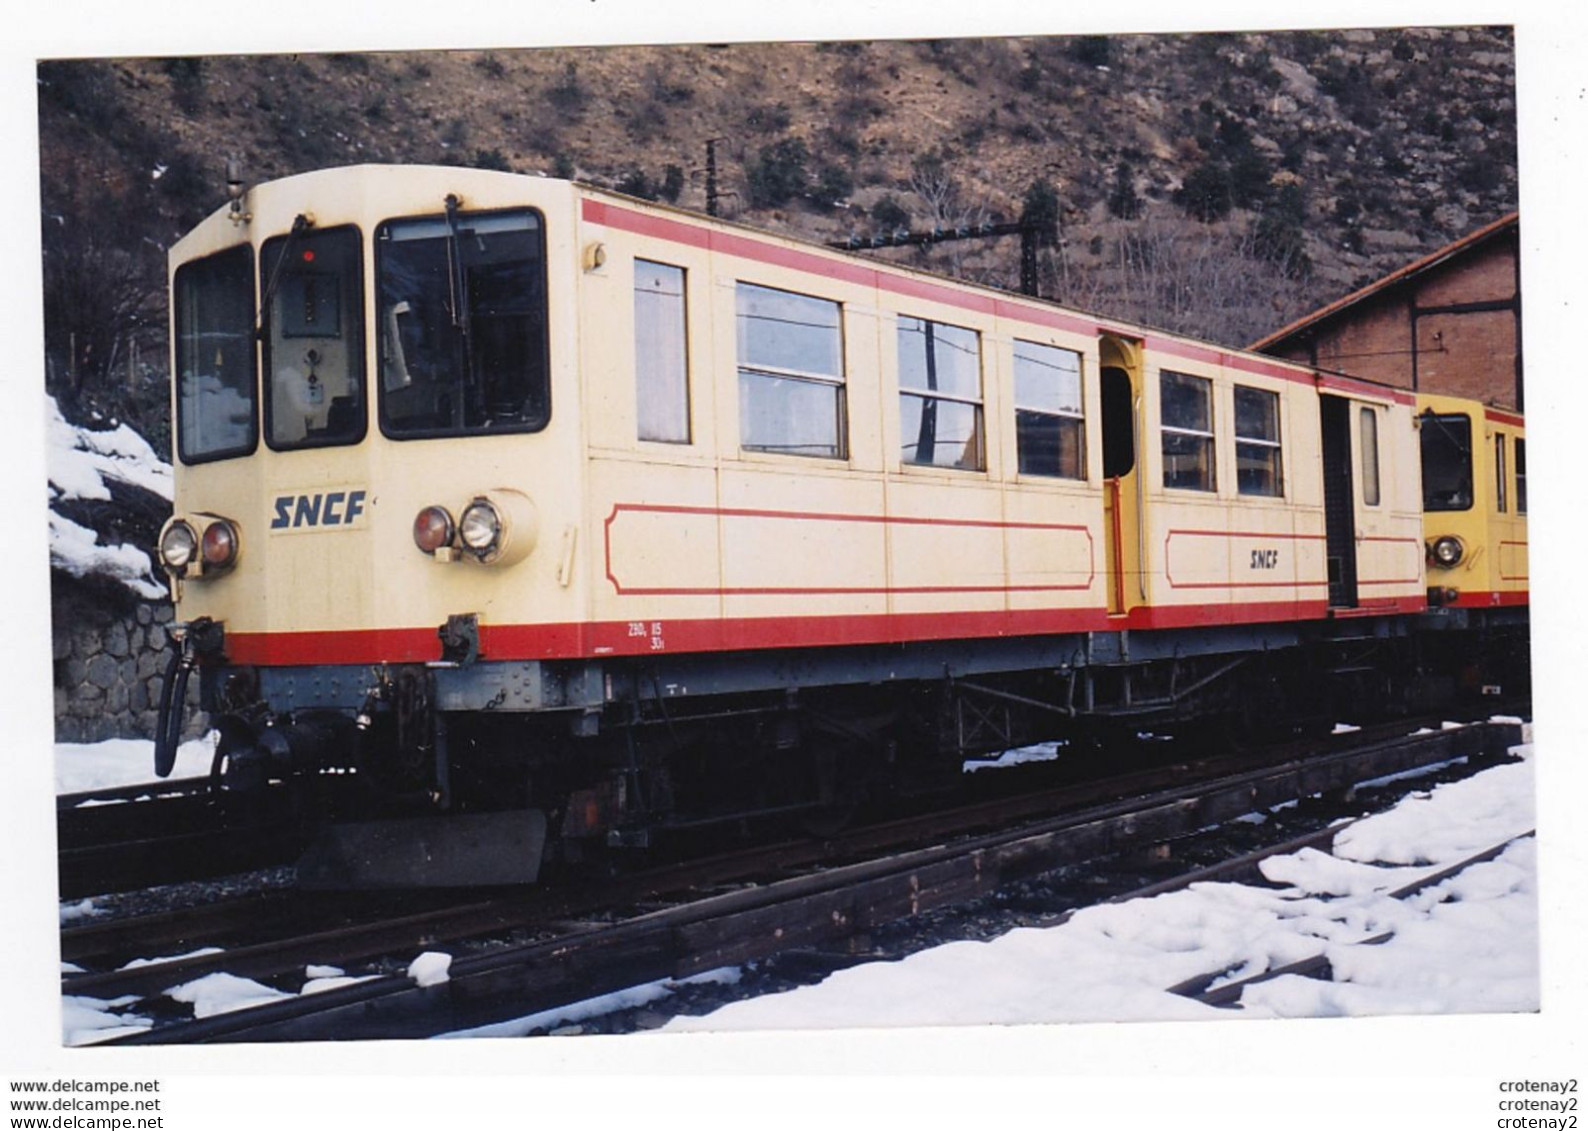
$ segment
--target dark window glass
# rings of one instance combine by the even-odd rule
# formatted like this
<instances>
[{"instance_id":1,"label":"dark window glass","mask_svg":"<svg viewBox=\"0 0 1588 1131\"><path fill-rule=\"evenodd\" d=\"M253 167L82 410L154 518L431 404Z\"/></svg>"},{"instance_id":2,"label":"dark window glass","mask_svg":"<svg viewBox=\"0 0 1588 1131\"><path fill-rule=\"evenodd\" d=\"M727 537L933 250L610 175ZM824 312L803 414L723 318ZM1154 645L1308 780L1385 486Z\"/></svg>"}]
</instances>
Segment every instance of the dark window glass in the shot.
<instances>
[{"instance_id":1,"label":"dark window glass","mask_svg":"<svg viewBox=\"0 0 1588 1131\"><path fill-rule=\"evenodd\" d=\"M1422 473L1425 511L1453 511L1470 509L1473 503L1471 429L1470 418L1463 414L1440 415L1429 412L1419 416Z\"/></svg>"},{"instance_id":2,"label":"dark window glass","mask_svg":"<svg viewBox=\"0 0 1588 1131\"><path fill-rule=\"evenodd\" d=\"M1211 491L1216 489L1212 399L1212 383L1208 379L1161 370L1161 426L1164 487Z\"/></svg>"},{"instance_id":3,"label":"dark window glass","mask_svg":"<svg viewBox=\"0 0 1588 1131\"><path fill-rule=\"evenodd\" d=\"M184 462L194 463L246 454L254 450L256 443L253 258L250 246L242 245L178 267L174 281L175 358L176 364L178 450Z\"/></svg>"},{"instance_id":4,"label":"dark window glass","mask_svg":"<svg viewBox=\"0 0 1588 1131\"><path fill-rule=\"evenodd\" d=\"M1084 432L1079 354L1073 351L1016 340L1013 348L1018 464L1020 473L1078 479L1085 479Z\"/></svg>"},{"instance_id":5,"label":"dark window glass","mask_svg":"<svg viewBox=\"0 0 1588 1131\"><path fill-rule=\"evenodd\" d=\"M284 449L358 443L366 432L361 244L356 229L342 228L278 236L264 243L260 260L261 294L268 298L263 320L264 404L267 442L272 448Z\"/></svg>"},{"instance_id":6,"label":"dark window glass","mask_svg":"<svg viewBox=\"0 0 1588 1131\"><path fill-rule=\"evenodd\" d=\"M1506 452L1505 435L1503 433L1495 435L1495 465L1496 505L1498 513L1505 513L1508 509Z\"/></svg>"},{"instance_id":7,"label":"dark window glass","mask_svg":"<svg viewBox=\"0 0 1588 1131\"><path fill-rule=\"evenodd\" d=\"M679 267L635 260L634 301L637 410L637 436L642 440L689 444L691 440L687 363L684 271Z\"/></svg>"},{"instance_id":8,"label":"dark window glass","mask_svg":"<svg viewBox=\"0 0 1588 1131\"><path fill-rule=\"evenodd\" d=\"M901 457L904 463L978 470L985 469L979 336L976 331L902 315L898 320L898 358L901 399Z\"/></svg>"},{"instance_id":9,"label":"dark window glass","mask_svg":"<svg viewBox=\"0 0 1588 1131\"><path fill-rule=\"evenodd\" d=\"M1365 505L1377 506L1381 501L1381 493L1378 436L1376 411L1371 407L1363 406L1360 410L1360 440L1362 452L1363 484L1363 496Z\"/></svg>"},{"instance_id":10,"label":"dark window glass","mask_svg":"<svg viewBox=\"0 0 1588 1131\"><path fill-rule=\"evenodd\" d=\"M377 231L377 252L381 422L384 432L398 438L540 430L549 421L550 405L546 289L542 223L537 212L522 211L389 221Z\"/></svg>"},{"instance_id":11,"label":"dark window glass","mask_svg":"<svg viewBox=\"0 0 1588 1131\"><path fill-rule=\"evenodd\" d=\"M1234 390L1237 489L1239 494L1277 497L1283 495L1283 478L1280 424L1280 399L1278 393L1237 385Z\"/></svg>"},{"instance_id":12,"label":"dark window glass","mask_svg":"<svg viewBox=\"0 0 1588 1131\"><path fill-rule=\"evenodd\" d=\"M832 458L847 456L841 309L835 302L740 282L736 291L736 311L740 432L741 447L750 450Z\"/></svg>"},{"instance_id":13,"label":"dark window glass","mask_svg":"<svg viewBox=\"0 0 1588 1131\"><path fill-rule=\"evenodd\" d=\"M1525 447L1525 439L1518 437L1515 442L1516 506L1516 510L1519 515L1525 515L1527 511L1527 489Z\"/></svg>"}]
</instances>

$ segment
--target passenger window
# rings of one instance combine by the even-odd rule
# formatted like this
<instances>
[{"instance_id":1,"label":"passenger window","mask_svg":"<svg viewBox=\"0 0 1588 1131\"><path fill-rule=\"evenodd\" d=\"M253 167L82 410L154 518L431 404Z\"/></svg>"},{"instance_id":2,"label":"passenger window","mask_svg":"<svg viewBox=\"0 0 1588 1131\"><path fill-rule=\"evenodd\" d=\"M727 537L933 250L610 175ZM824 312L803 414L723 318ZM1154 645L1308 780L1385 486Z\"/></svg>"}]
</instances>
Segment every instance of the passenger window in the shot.
<instances>
[{"instance_id":1,"label":"passenger window","mask_svg":"<svg viewBox=\"0 0 1588 1131\"><path fill-rule=\"evenodd\" d=\"M740 444L746 450L843 459L847 455L842 336L840 306L835 302L739 282L736 293Z\"/></svg>"},{"instance_id":2,"label":"passenger window","mask_svg":"<svg viewBox=\"0 0 1588 1131\"><path fill-rule=\"evenodd\" d=\"M1016 340L1014 344L1014 374L1018 463L1020 473L1074 479L1085 479L1084 438L1080 354L1074 351Z\"/></svg>"},{"instance_id":3,"label":"passenger window","mask_svg":"<svg viewBox=\"0 0 1588 1131\"><path fill-rule=\"evenodd\" d=\"M1525 439L1518 437L1515 441L1516 510L1517 515L1525 515L1527 511L1527 490L1525 448Z\"/></svg>"},{"instance_id":4,"label":"passenger window","mask_svg":"<svg viewBox=\"0 0 1588 1131\"><path fill-rule=\"evenodd\" d=\"M901 397L901 457L904 463L984 471L985 461L979 336L976 331L908 316L898 317L898 372Z\"/></svg>"},{"instance_id":5,"label":"passenger window","mask_svg":"<svg viewBox=\"0 0 1588 1131\"><path fill-rule=\"evenodd\" d=\"M1211 380L1164 370L1160 374L1163 481L1166 488L1212 491L1216 489L1214 440Z\"/></svg>"},{"instance_id":6,"label":"passenger window","mask_svg":"<svg viewBox=\"0 0 1588 1131\"><path fill-rule=\"evenodd\" d=\"M1237 385L1234 390L1237 484L1238 494L1282 497L1283 485L1279 395L1274 392Z\"/></svg>"},{"instance_id":7,"label":"passenger window","mask_svg":"<svg viewBox=\"0 0 1588 1131\"><path fill-rule=\"evenodd\" d=\"M1362 457L1363 499L1365 505L1376 506L1380 504L1381 496L1378 433L1376 411L1371 407L1364 406L1360 410L1360 441Z\"/></svg>"},{"instance_id":8,"label":"passenger window","mask_svg":"<svg viewBox=\"0 0 1588 1131\"><path fill-rule=\"evenodd\" d=\"M681 268L636 259L634 265L634 334L637 405L637 435L640 440L688 444L691 439L690 412L687 372L685 273Z\"/></svg>"},{"instance_id":9,"label":"passenger window","mask_svg":"<svg viewBox=\"0 0 1588 1131\"><path fill-rule=\"evenodd\" d=\"M361 260L361 241L355 228L337 228L324 231L302 230L268 240L263 246L260 263L263 316L264 407L267 444L277 450L351 444L362 441L366 430Z\"/></svg>"},{"instance_id":10,"label":"passenger window","mask_svg":"<svg viewBox=\"0 0 1588 1131\"><path fill-rule=\"evenodd\" d=\"M1506 513L1508 509L1507 488L1507 476L1505 434L1499 433L1495 437L1496 508L1498 513Z\"/></svg>"}]
</instances>

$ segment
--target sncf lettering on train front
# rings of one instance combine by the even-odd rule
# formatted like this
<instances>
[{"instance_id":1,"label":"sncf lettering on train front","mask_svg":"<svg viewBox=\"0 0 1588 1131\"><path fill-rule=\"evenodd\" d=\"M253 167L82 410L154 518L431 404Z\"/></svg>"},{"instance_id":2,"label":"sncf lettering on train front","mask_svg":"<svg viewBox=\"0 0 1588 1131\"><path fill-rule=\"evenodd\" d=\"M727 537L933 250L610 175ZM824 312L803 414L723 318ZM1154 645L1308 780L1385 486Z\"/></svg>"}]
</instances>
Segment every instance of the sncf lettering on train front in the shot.
<instances>
[{"instance_id":1,"label":"sncf lettering on train front","mask_svg":"<svg viewBox=\"0 0 1588 1131\"><path fill-rule=\"evenodd\" d=\"M328 528L344 529L357 525L365 512L366 491L362 489L351 489L306 493L292 493L274 496L271 531L301 531Z\"/></svg>"}]
</instances>

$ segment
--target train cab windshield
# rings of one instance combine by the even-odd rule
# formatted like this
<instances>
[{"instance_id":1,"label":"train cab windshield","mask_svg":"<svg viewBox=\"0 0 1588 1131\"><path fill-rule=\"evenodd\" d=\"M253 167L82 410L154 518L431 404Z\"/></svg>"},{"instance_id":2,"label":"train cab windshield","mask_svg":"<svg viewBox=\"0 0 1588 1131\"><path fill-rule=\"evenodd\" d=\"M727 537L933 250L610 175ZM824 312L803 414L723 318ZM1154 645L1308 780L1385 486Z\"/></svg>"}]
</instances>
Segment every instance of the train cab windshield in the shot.
<instances>
[{"instance_id":1,"label":"train cab windshield","mask_svg":"<svg viewBox=\"0 0 1588 1131\"><path fill-rule=\"evenodd\" d=\"M1425 512L1469 510L1473 503L1473 465L1470 418L1463 414L1438 414L1426 412L1420 416L1421 463Z\"/></svg>"},{"instance_id":2,"label":"train cab windshield","mask_svg":"<svg viewBox=\"0 0 1588 1131\"><path fill-rule=\"evenodd\" d=\"M364 360L359 235L352 227L307 232L296 225L291 233L265 242L261 256L262 334L266 441L274 450L356 443L365 435Z\"/></svg>"},{"instance_id":3,"label":"train cab windshield","mask_svg":"<svg viewBox=\"0 0 1588 1131\"><path fill-rule=\"evenodd\" d=\"M256 447L253 254L246 243L180 266L174 277L174 302L178 453L184 462L195 463L248 454Z\"/></svg>"},{"instance_id":4,"label":"train cab windshield","mask_svg":"<svg viewBox=\"0 0 1588 1131\"><path fill-rule=\"evenodd\" d=\"M539 215L529 210L479 214L461 213L450 200L446 216L388 221L377 232L379 352L382 431L398 439L508 431L536 431L550 418L543 227Z\"/></svg>"}]
</instances>

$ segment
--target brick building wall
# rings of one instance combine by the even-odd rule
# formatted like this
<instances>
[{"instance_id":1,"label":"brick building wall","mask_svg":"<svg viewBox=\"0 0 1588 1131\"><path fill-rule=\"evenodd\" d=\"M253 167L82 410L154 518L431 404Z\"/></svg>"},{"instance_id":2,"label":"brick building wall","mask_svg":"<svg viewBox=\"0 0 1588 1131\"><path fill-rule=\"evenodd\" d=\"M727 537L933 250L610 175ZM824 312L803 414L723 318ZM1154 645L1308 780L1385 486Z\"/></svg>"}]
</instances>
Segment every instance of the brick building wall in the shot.
<instances>
[{"instance_id":1,"label":"brick building wall","mask_svg":"<svg viewBox=\"0 0 1588 1131\"><path fill-rule=\"evenodd\" d=\"M1502 409L1522 410L1519 263L1519 227L1513 215L1256 343L1254 349L1307 364L1415 391L1468 397Z\"/></svg>"}]
</instances>

